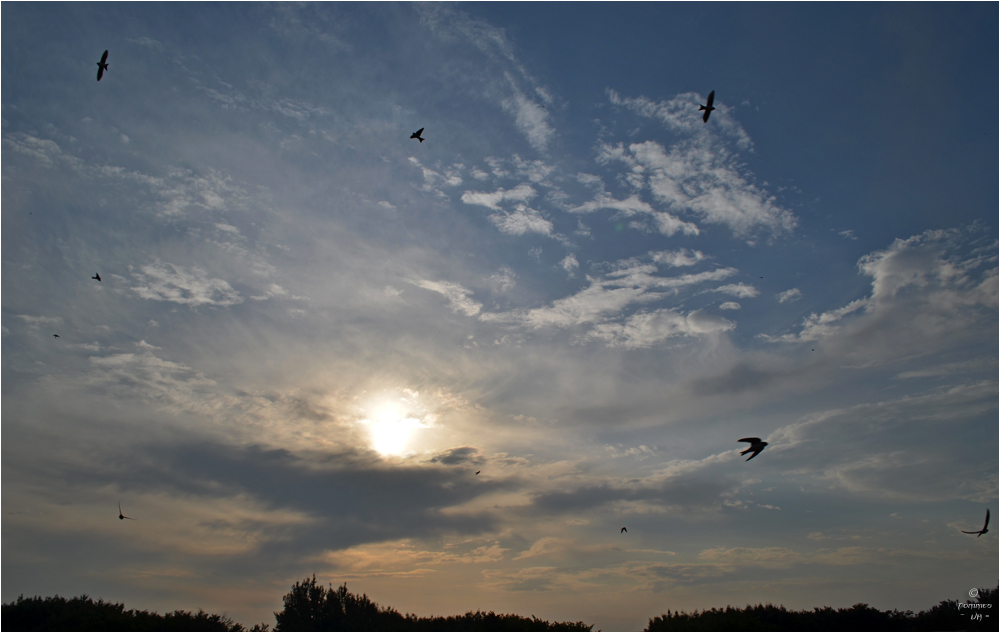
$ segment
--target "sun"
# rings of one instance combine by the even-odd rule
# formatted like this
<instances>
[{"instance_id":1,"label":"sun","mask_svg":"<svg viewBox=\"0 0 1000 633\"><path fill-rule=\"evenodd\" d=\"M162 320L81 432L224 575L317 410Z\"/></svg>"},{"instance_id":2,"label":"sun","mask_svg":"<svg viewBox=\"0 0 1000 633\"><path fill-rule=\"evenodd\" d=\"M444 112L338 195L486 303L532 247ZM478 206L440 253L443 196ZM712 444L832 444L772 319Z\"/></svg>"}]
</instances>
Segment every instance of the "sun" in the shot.
<instances>
[{"instance_id":1,"label":"sun","mask_svg":"<svg viewBox=\"0 0 1000 633\"><path fill-rule=\"evenodd\" d=\"M401 455L406 452L409 442L416 431L426 426L419 420L408 416L405 409L397 404L393 403L382 403L373 407L371 415L367 420L363 420L367 425L369 430L371 446L374 450L383 455Z\"/></svg>"}]
</instances>

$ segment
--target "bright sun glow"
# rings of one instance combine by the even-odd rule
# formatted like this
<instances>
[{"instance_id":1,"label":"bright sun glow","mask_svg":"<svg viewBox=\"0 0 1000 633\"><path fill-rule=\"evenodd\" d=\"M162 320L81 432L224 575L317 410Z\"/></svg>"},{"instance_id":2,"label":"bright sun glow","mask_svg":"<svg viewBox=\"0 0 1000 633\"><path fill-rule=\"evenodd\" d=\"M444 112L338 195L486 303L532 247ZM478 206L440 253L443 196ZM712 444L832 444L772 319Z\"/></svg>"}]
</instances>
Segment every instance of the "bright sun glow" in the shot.
<instances>
[{"instance_id":1,"label":"bright sun glow","mask_svg":"<svg viewBox=\"0 0 1000 633\"><path fill-rule=\"evenodd\" d=\"M380 405L373 410L371 418L367 421L369 428L372 448L383 455L401 455L406 451L409 441L416 430L425 426L417 419L406 417L404 409L397 405L389 403Z\"/></svg>"}]
</instances>

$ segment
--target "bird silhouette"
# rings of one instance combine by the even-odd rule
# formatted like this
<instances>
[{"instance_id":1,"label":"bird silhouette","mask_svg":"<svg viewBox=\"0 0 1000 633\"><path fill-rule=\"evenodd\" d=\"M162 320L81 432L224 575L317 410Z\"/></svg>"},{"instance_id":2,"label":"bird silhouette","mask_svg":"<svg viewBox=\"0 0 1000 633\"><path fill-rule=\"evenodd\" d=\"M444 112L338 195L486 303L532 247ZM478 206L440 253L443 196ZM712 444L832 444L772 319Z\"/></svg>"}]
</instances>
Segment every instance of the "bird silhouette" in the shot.
<instances>
[{"instance_id":1,"label":"bird silhouette","mask_svg":"<svg viewBox=\"0 0 1000 633\"><path fill-rule=\"evenodd\" d=\"M416 139L420 141L421 143L426 139L424 139L420 136L422 132L423 132L425 128L420 128L419 130L413 133L410 137L410 139Z\"/></svg>"},{"instance_id":2,"label":"bird silhouette","mask_svg":"<svg viewBox=\"0 0 1000 633\"><path fill-rule=\"evenodd\" d=\"M53 337L56 338L60 338L60 335L56 334L53 334Z\"/></svg>"},{"instance_id":3,"label":"bird silhouette","mask_svg":"<svg viewBox=\"0 0 1000 633\"><path fill-rule=\"evenodd\" d=\"M626 527L622 527L620 533L627 533L627 531Z\"/></svg>"},{"instance_id":4,"label":"bird silhouette","mask_svg":"<svg viewBox=\"0 0 1000 633\"><path fill-rule=\"evenodd\" d=\"M714 99L714 89L708 96L707 101L707 105L700 105L699 111L705 110L705 114L703 116L703 122L707 123L711 112L716 109L713 107Z\"/></svg>"},{"instance_id":5,"label":"bird silhouette","mask_svg":"<svg viewBox=\"0 0 1000 633\"><path fill-rule=\"evenodd\" d=\"M123 515L119 502L119 519L122 520L128 519L131 520L138 520L133 518Z\"/></svg>"},{"instance_id":6,"label":"bird silhouette","mask_svg":"<svg viewBox=\"0 0 1000 633\"><path fill-rule=\"evenodd\" d=\"M474 474L479 475L481 471L476 471L476 473Z\"/></svg>"},{"instance_id":7,"label":"bird silhouette","mask_svg":"<svg viewBox=\"0 0 1000 633\"><path fill-rule=\"evenodd\" d=\"M95 276L92 277L92 279L97 279L100 283L102 280L99 274L100 273L95 273Z\"/></svg>"},{"instance_id":8,"label":"bird silhouette","mask_svg":"<svg viewBox=\"0 0 1000 633\"><path fill-rule=\"evenodd\" d=\"M108 50L105 50L100 61L96 63L99 67L97 74L97 81L100 81L104 73L108 69L108 65L106 62L108 55Z\"/></svg>"},{"instance_id":9,"label":"bird silhouette","mask_svg":"<svg viewBox=\"0 0 1000 633\"><path fill-rule=\"evenodd\" d=\"M752 452L753 454L745 461L749 461L762 451L768 444L768 442L762 442L760 438L754 437L749 437L738 440L740 442L746 442L750 443L750 447L740 453L742 455Z\"/></svg>"},{"instance_id":10,"label":"bird silhouette","mask_svg":"<svg viewBox=\"0 0 1000 633\"><path fill-rule=\"evenodd\" d=\"M962 531L963 533L970 534L977 534L977 538L982 535L988 532L987 526L988 526L990 515L988 508L986 512L986 517L985 521L984 526L981 531Z\"/></svg>"}]
</instances>

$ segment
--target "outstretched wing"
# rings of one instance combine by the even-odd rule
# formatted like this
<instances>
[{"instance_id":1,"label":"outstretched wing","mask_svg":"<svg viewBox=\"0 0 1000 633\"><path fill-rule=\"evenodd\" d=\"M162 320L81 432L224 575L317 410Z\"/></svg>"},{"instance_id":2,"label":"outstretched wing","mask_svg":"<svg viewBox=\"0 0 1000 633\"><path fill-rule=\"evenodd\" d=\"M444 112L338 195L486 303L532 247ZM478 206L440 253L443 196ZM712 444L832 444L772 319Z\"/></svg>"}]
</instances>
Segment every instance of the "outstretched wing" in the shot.
<instances>
[{"instance_id":1,"label":"outstretched wing","mask_svg":"<svg viewBox=\"0 0 1000 633\"><path fill-rule=\"evenodd\" d=\"M985 521L983 530L985 531L987 528L989 522L990 514L990 513L988 508L986 514L986 519Z\"/></svg>"},{"instance_id":2,"label":"outstretched wing","mask_svg":"<svg viewBox=\"0 0 1000 633\"><path fill-rule=\"evenodd\" d=\"M707 107L710 108L713 106L714 98L714 91L713 89L708 96L707 101Z\"/></svg>"},{"instance_id":3,"label":"outstretched wing","mask_svg":"<svg viewBox=\"0 0 1000 633\"><path fill-rule=\"evenodd\" d=\"M104 71L104 70L103 66L99 66L98 72L97 75L97 81L100 81L103 75Z\"/></svg>"},{"instance_id":4,"label":"outstretched wing","mask_svg":"<svg viewBox=\"0 0 1000 633\"><path fill-rule=\"evenodd\" d=\"M108 55L108 50L105 50L101 58L100 63L103 64L106 62Z\"/></svg>"},{"instance_id":5,"label":"outstretched wing","mask_svg":"<svg viewBox=\"0 0 1000 633\"><path fill-rule=\"evenodd\" d=\"M708 120L710 115L711 110L710 109L706 109L704 114L703 117L703 122L707 123Z\"/></svg>"},{"instance_id":6,"label":"outstretched wing","mask_svg":"<svg viewBox=\"0 0 1000 633\"><path fill-rule=\"evenodd\" d=\"M415 132L413 136L415 137L419 137L421 135L425 128L420 128L419 130Z\"/></svg>"},{"instance_id":7,"label":"outstretched wing","mask_svg":"<svg viewBox=\"0 0 1000 633\"><path fill-rule=\"evenodd\" d=\"M756 437L747 437L749 438L744 438L737 440L740 442L747 442L753 444L759 443L761 441L760 438Z\"/></svg>"}]
</instances>

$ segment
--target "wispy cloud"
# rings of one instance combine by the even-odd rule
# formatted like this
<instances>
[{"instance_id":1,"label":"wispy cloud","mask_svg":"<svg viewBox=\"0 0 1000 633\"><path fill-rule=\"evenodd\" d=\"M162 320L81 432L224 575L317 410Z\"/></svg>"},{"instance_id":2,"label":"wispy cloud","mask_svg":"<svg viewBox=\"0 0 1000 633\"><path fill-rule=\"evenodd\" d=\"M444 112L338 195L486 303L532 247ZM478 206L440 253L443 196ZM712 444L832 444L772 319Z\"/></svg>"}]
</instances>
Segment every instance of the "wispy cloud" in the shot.
<instances>
[{"instance_id":1,"label":"wispy cloud","mask_svg":"<svg viewBox=\"0 0 1000 633\"><path fill-rule=\"evenodd\" d=\"M188 269L172 264L157 261L140 267L138 271L132 270L131 274L138 284L132 287L132 291L142 298L151 300L172 302L193 307L202 305L229 306L243 302L240 293L231 287L225 280L209 277L205 271L197 268Z\"/></svg>"},{"instance_id":2,"label":"wispy cloud","mask_svg":"<svg viewBox=\"0 0 1000 633\"><path fill-rule=\"evenodd\" d=\"M467 316L474 316L480 312L482 304L470 298L473 292L456 283L441 281L419 280L411 282L419 287L439 293L448 299L448 306L453 312L463 314Z\"/></svg>"}]
</instances>

